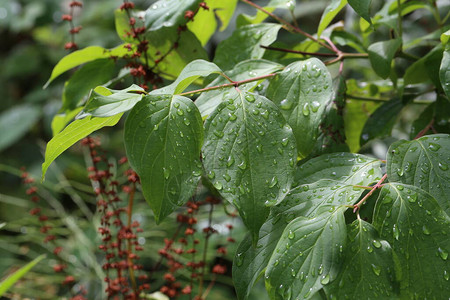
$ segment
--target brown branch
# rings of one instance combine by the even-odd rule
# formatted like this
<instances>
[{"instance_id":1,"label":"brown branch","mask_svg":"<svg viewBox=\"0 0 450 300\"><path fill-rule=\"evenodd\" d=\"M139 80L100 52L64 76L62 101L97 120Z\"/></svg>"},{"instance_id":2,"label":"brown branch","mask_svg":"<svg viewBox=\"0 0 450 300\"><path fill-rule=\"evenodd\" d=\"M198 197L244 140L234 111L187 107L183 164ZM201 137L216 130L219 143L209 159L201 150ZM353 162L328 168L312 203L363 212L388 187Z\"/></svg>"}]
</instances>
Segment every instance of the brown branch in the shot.
<instances>
[{"instance_id":1,"label":"brown branch","mask_svg":"<svg viewBox=\"0 0 450 300\"><path fill-rule=\"evenodd\" d=\"M372 188L358 203L353 206L354 209L353 210L354 213L359 210L361 206L374 192L374 191L378 189L387 177L387 172Z\"/></svg>"}]
</instances>

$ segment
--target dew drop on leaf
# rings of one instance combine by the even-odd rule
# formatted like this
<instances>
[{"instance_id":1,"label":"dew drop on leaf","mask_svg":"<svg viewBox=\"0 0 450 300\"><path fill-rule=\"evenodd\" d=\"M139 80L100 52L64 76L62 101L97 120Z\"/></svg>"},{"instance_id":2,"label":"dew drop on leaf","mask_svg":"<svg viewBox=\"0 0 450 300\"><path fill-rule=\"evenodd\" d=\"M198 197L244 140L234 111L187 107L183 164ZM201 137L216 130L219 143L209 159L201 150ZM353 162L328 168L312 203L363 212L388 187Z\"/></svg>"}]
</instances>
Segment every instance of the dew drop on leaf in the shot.
<instances>
[{"instance_id":1,"label":"dew drop on leaf","mask_svg":"<svg viewBox=\"0 0 450 300\"><path fill-rule=\"evenodd\" d=\"M434 143L429 143L428 149L435 152L439 150L442 147L438 144Z\"/></svg>"},{"instance_id":2,"label":"dew drop on leaf","mask_svg":"<svg viewBox=\"0 0 450 300\"><path fill-rule=\"evenodd\" d=\"M218 190L221 190L223 187L221 182L218 181L214 183L214 187Z\"/></svg>"},{"instance_id":3,"label":"dew drop on leaf","mask_svg":"<svg viewBox=\"0 0 450 300\"><path fill-rule=\"evenodd\" d=\"M309 116L310 112L309 105L309 103L306 103L303 105L302 112L304 116Z\"/></svg>"},{"instance_id":4,"label":"dew drop on leaf","mask_svg":"<svg viewBox=\"0 0 450 300\"><path fill-rule=\"evenodd\" d=\"M439 255L444 261L447 260L448 256L448 251L446 251L446 250L439 247L438 250Z\"/></svg>"},{"instance_id":5,"label":"dew drop on leaf","mask_svg":"<svg viewBox=\"0 0 450 300\"><path fill-rule=\"evenodd\" d=\"M165 180L166 179L168 179L170 175L170 171L168 169L164 168L163 167L163 172Z\"/></svg>"},{"instance_id":6,"label":"dew drop on leaf","mask_svg":"<svg viewBox=\"0 0 450 300\"><path fill-rule=\"evenodd\" d=\"M317 101L313 101L311 104L311 108L312 112L317 112L320 107L320 103Z\"/></svg>"},{"instance_id":7,"label":"dew drop on leaf","mask_svg":"<svg viewBox=\"0 0 450 300\"><path fill-rule=\"evenodd\" d=\"M224 132L223 131L215 130L213 132L216 137L221 138L224 136Z\"/></svg>"},{"instance_id":8,"label":"dew drop on leaf","mask_svg":"<svg viewBox=\"0 0 450 300\"><path fill-rule=\"evenodd\" d=\"M215 177L215 172L213 171L209 171L207 176L208 176L209 179L214 179Z\"/></svg>"},{"instance_id":9,"label":"dew drop on leaf","mask_svg":"<svg viewBox=\"0 0 450 300\"><path fill-rule=\"evenodd\" d=\"M441 170L446 171L448 170L448 165L444 163L439 162L438 165Z\"/></svg>"},{"instance_id":10,"label":"dew drop on leaf","mask_svg":"<svg viewBox=\"0 0 450 300\"><path fill-rule=\"evenodd\" d=\"M370 265L372 266L372 269L375 275L379 276L381 272L381 268L378 266L374 264Z\"/></svg>"},{"instance_id":11,"label":"dew drop on leaf","mask_svg":"<svg viewBox=\"0 0 450 300\"><path fill-rule=\"evenodd\" d=\"M425 235L430 235L431 234L429 230L426 226L427 225L423 225L422 230Z\"/></svg>"},{"instance_id":12,"label":"dew drop on leaf","mask_svg":"<svg viewBox=\"0 0 450 300\"><path fill-rule=\"evenodd\" d=\"M380 248L382 246L380 242L381 241L375 240L373 240L372 243L375 248Z\"/></svg>"},{"instance_id":13,"label":"dew drop on leaf","mask_svg":"<svg viewBox=\"0 0 450 300\"><path fill-rule=\"evenodd\" d=\"M236 264L238 267L242 266L244 257L243 253L238 253L236 256Z\"/></svg>"},{"instance_id":14,"label":"dew drop on leaf","mask_svg":"<svg viewBox=\"0 0 450 300\"><path fill-rule=\"evenodd\" d=\"M255 97L253 95L249 94L248 94L246 96L245 94L245 99L249 102L253 102L255 101Z\"/></svg>"},{"instance_id":15,"label":"dew drop on leaf","mask_svg":"<svg viewBox=\"0 0 450 300\"><path fill-rule=\"evenodd\" d=\"M289 99L285 99L280 102L280 108L283 110L289 110L291 109L293 104L292 101L287 100Z\"/></svg>"},{"instance_id":16,"label":"dew drop on leaf","mask_svg":"<svg viewBox=\"0 0 450 300\"><path fill-rule=\"evenodd\" d=\"M292 240L293 239L295 238L295 233L291 230L290 229L288 236L288 238Z\"/></svg>"},{"instance_id":17,"label":"dew drop on leaf","mask_svg":"<svg viewBox=\"0 0 450 300\"><path fill-rule=\"evenodd\" d=\"M330 281L330 277L328 273L327 275L323 276L321 280L320 281L321 284L325 285L329 283Z\"/></svg>"},{"instance_id":18,"label":"dew drop on leaf","mask_svg":"<svg viewBox=\"0 0 450 300\"><path fill-rule=\"evenodd\" d=\"M228 183L231 179L230 175L226 173L227 174L223 174L222 176Z\"/></svg>"}]
</instances>

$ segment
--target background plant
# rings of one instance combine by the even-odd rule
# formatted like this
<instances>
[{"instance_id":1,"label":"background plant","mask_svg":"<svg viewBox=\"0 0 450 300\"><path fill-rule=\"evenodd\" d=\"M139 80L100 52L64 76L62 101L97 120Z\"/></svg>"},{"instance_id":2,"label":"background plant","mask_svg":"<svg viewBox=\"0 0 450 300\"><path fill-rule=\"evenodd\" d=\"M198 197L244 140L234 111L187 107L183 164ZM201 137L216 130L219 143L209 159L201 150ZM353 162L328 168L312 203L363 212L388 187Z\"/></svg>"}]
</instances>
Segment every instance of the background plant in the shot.
<instances>
[{"instance_id":1,"label":"background plant","mask_svg":"<svg viewBox=\"0 0 450 300\"><path fill-rule=\"evenodd\" d=\"M234 285L239 299L248 298L253 285L263 274L269 297L273 299L370 297L403 298L444 297L448 292L448 167L450 160L448 153L448 13L448 4L439 2L375 1L330 1L322 11L319 24L311 29L303 25L305 18L298 12L313 5L307 2L270 1L261 5L244 0L242 4L258 9L255 16L240 14L231 35L219 43L210 62L204 47L215 45L210 40L216 26L223 30L230 21L236 2L183 1L176 6L170 1L159 1L140 12L132 2L124 1L115 13L116 31L124 43L110 50L96 46L81 48L58 61L46 86L69 69L82 65L65 83L61 112L52 121L53 137L46 149L43 176L54 159L79 140L103 127L116 125L128 110L124 128L124 144L130 164L139 177L132 175L133 188L127 190L129 206L136 187L149 204L156 222L164 225L174 211L187 202L189 215L176 219L187 226L184 234L190 237L195 230L197 204L191 201L205 190L235 207L249 232L237 249L232 267ZM209 290L203 280L213 283L227 270L222 261L206 271L205 255L201 260L187 262L192 277L182 291L169 272L160 291L172 297L183 294L207 297ZM169 270L176 271L178 261L168 254L173 242L169 240L160 254L167 259ZM100 184L97 194L109 197L110 193L101 186L102 175L110 183L108 167L100 177L96 168L92 179ZM137 296L132 271L128 277L117 283L123 288L133 287ZM207 213L204 249L210 236L211 214ZM194 257L201 239L192 238L190 252ZM107 159L91 153L93 163ZM219 204L206 197L198 203ZM76 49L73 38L65 48ZM72 39L78 31L71 22ZM379 158L355 153L372 152ZM400 137L413 141L399 141L387 146ZM72 11L64 20L73 22ZM218 253L225 257L227 250Z\"/></svg>"}]
</instances>

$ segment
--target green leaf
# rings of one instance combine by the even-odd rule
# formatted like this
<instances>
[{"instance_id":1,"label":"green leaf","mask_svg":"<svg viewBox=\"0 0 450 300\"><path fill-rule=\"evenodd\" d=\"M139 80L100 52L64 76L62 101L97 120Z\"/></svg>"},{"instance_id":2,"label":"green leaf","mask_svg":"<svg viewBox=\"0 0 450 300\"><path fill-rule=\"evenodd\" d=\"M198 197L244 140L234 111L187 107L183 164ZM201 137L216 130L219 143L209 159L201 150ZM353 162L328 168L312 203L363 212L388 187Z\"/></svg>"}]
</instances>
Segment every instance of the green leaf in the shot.
<instances>
[{"instance_id":1,"label":"green leaf","mask_svg":"<svg viewBox=\"0 0 450 300\"><path fill-rule=\"evenodd\" d=\"M150 95L143 98L131 111L126 121L124 136L126 152L131 165L140 177L144 196L152 209L157 223L161 221L178 207L184 204L193 194L200 178L201 174L200 150L203 138L203 129L201 116L193 102L185 97L168 95L158 96Z\"/></svg>"},{"instance_id":2,"label":"green leaf","mask_svg":"<svg viewBox=\"0 0 450 300\"><path fill-rule=\"evenodd\" d=\"M128 49L123 46L125 45L120 45L115 48L109 50L102 47L96 46L90 46L80 50L75 51L69 54L64 57L58 62L54 68L48 81L44 86L45 88L56 78L65 72L73 68L83 64L89 62L99 59L109 58L114 57L122 57L128 53Z\"/></svg>"},{"instance_id":3,"label":"green leaf","mask_svg":"<svg viewBox=\"0 0 450 300\"><path fill-rule=\"evenodd\" d=\"M348 243L344 255L343 268L336 279L330 285L325 287L325 291L330 299L369 299L394 298L394 287L393 285L394 265L391 248L388 242L384 240L380 240L376 230L371 224L359 219L348 225Z\"/></svg>"},{"instance_id":4,"label":"green leaf","mask_svg":"<svg viewBox=\"0 0 450 300\"><path fill-rule=\"evenodd\" d=\"M337 14L344 8L347 3L347 0L331 0L331 2L325 9L321 17L317 32L317 35L319 38L322 33L328 26Z\"/></svg>"},{"instance_id":5,"label":"green leaf","mask_svg":"<svg viewBox=\"0 0 450 300\"><path fill-rule=\"evenodd\" d=\"M144 89L134 84L125 90L113 90L100 86L93 90L82 112L78 116L78 118L83 118L90 115L97 117L109 117L132 109L143 97Z\"/></svg>"},{"instance_id":6,"label":"green leaf","mask_svg":"<svg viewBox=\"0 0 450 300\"><path fill-rule=\"evenodd\" d=\"M221 69L226 70L233 69L237 63L249 59L256 59L261 58L266 50L259 46L263 45L267 46L276 40L277 34L281 27L281 25L268 23L262 23L260 24L246 25L235 30L231 37L223 41L219 44L215 53L214 61Z\"/></svg>"},{"instance_id":7,"label":"green leaf","mask_svg":"<svg viewBox=\"0 0 450 300\"><path fill-rule=\"evenodd\" d=\"M200 77L206 77L211 74L218 73L220 74L223 73L219 67L213 63L203 60L198 59L191 62L182 70L180 74L175 81L171 84L165 87L150 92L150 94L178 94L182 92L193 82Z\"/></svg>"},{"instance_id":8,"label":"green leaf","mask_svg":"<svg viewBox=\"0 0 450 300\"><path fill-rule=\"evenodd\" d=\"M175 80L186 65L194 60L199 59L208 60L208 56L205 50L194 34L188 30L185 30L178 33L175 27L171 28L163 27L159 29L160 30L147 32L145 36L149 43L149 47L147 55L149 59L149 66L154 68L152 72L159 73L169 79ZM164 58L156 65L155 60L160 60L164 55ZM174 43L177 43L177 47L173 48Z\"/></svg>"},{"instance_id":9,"label":"green leaf","mask_svg":"<svg viewBox=\"0 0 450 300\"><path fill-rule=\"evenodd\" d=\"M45 155L45 160L42 166L42 180L44 180L46 172L51 163L61 154L71 146L83 138L95 131L106 126L114 126L121 119L122 113L108 118L87 117L84 119L74 121L70 124L62 131L53 137L47 144Z\"/></svg>"},{"instance_id":10,"label":"green leaf","mask_svg":"<svg viewBox=\"0 0 450 300\"><path fill-rule=\"evenodd\" d=\"M63 104L61 110L62 111L75 109L77 105L82 99L85 96L89 93L89 91L99 85L106 83L113 77L115 69L115 62L111 59L99 59L87 63L75 72L67 82L64 88L63 99Z\"/></svg>"},{"instance_id":11,"label":"green leaf","mask_svg":"<svg viewBox=\"0 0 450 300\"><path fill-rule=\"evenodd\" d=\"M360 144L362 145L373 139L378 137L382 137L390 135L393 127L398 117L400 112L403 108L403 104L401 100L397 98L391 100L384 103L373 112L370 116L365 124L363 129L361 133Z\"/></svg>"},{"instance_id":12,"label":"green leaf","mask_svg":"<svg viewBox=\"0 0 450 300\"><path fill-rule=\"evenodd\" d=\"M64 112L65 113L55 115L52 120L51 124L52 132L53 136L54 136L63 130L66 125L71 121L82 111L83 107L79 107L73 110Z\"/></svg>"},{"instance_id":13,"label":"green leaf","mask_svg":"<svg viewBox=\"0 0 450 300\"><path fill-rule=\"evenodd\" d=\"M246 299L254 284L266 267L278 241L284 229L290 221L299 216L312 217L316 215L317 211L323 204L339 206L344 205L350 205L357 201L363 190L354 187L355 184L367 186L381 178L380 161L359 154L343 153L332 153L309 160L299 168L296 174L296 181L295 186L280 204L273 208L266 222L262 225L256 247L253 247L250 238L242 241L237 250L233 263L233 279L239 299Z\"/></svg>"},{"instance_id":14,"label":"green leaf","mask_svg":"<svg viewBox=\"0 0 450 300\"><path fill-rule=\"evenodd\" d=\"M399 141L391 145L387 157L387 171L389 180L416 186L424 190L432 195L446 213L450 215L450 203L449 199L450 189L450 157L449 153L450 145L450 136L445 134L427 136L411 141Z\"/></svg>"},{"instance_id":15,"label":"green leaf","mask_svg":"<svg viewBox=\"0 0 450 300\"><path fill-rule=\"evenodd\" d=\"M331 212L325 211L312 218L298 217L288 224L283 233L270 260L265 273L266 287L271 299L285 299L308 298L313 295L325 285L331 282L337 277L341 263L342 250L346 243L346 228L344 214L346 207L341 207Z\"/></svg>"},{"instance_id":16,"label":"green leaf","mask_svg":"<svg viewBox=\"0 0 450 300\"><path fill-rule=\"evenodd\" d=\"M385 79L390 75L391 69L391 64L395 54L402 45L402 39L391 39L393 40L384 41L371 44L368 48L369 59L374 70L376 74Z\"/></svg>"},{"instance_id":17,"label":"green leaf","mask_svg":"<svg viewBox=\"0 0 450 300\"><path fill-rule=\"evenodd\" d=\"M370 11L371 0L348 0L349 5L354 9L357 14L371 24Z\"/></svg>"},{"instance_id":18,"label":"green leaf","mask_svg":"<svg viewBox=\"0 0 450 300\"><path fill-rule=\"evenodd\" d=\"M450 99L450 45L447 45L444 52L443 51L443 55L440 67L439 74L440 82L444 91L447 96L448 99Z\"/></svg>"},{"instance_id":19,"label":"green leaf","mask_svg":"<svg viewBox=\"0 0 450 300\"><path fill-rule=\"evenodd\" d=\"M299 61L291 64L271 80L266 93L267 97L279 106L285 118L293 129L297 142L297 148L301 157L306 157L312 150L319 134L319 125L324 121L324 113L327 106L333 98L333 92L331 75L325 65L319 60L315 58L311 58L304 61Z\"/></svg>"},{"instance_id":20,"label":"green leaf","mask_svg":"<svg viewBox=\"0 0 450 300\"><path fill-rule=\"evenodd\" d=\"M378 198L374 213L374 225L381 237L389 242L398 260L399 269L397 270L400 278L400 295L402 299L423 299L427 298L446 299L450 294L450 287L448 283L450 264L448 253L450 249L450 240L447 235L450 227L450 220L433 197L417 187L395 183L390 183L384 185Z\"/></svg>"},{"instance_id":21,"label":"green leaf","mask_svg":"<svg viewBox=\"0 0 450 300\"><path fill-rule=\"evenodd\" d=\"M260 10L257 10L255 15L251 16L246 14L242 14L238 16L236 22L238 28L245 25L261 23L270 16L268 14ZM293 12L295 10L296 2L293 0L271 0L267 5L263 7L265 11L272 12L278 8L283 9L287 9Z\"/></svg>"},{"instance_id":22,"label":"green leaf","mask_svg":"<svg viewBox=\"0 0 450 300\"><path fill-rule=\"evenodd\" d=\"M345 106L345 100L346 86L344 76L339 76L333 80L333 96L331 101L326 106L323 120L319 126L320 132L311 154L313 156L315 156L326 153L339 152L348 152L349 148L345 141L345 131L343 115Z\"/></svg>"},{"instance_id":23,"label":"green leaf","mask_svg":"<svg viewBox=\"0 0 450 300\"><path fill-rule=\"evenodd\" d=\"M0 139L0 151L4 150L25 135L28 130L38 121L41 115L41 110L37 106L28 104L24 104L16 106L5 111L0 114L0 126L1 130Z\"/></svg>"},{"instance_id":24,"label":"green leaf","mask_svg":"<svg viewBox=\"0 0 450 300\"><path fill-rule=\"evenodd\" d=\"M436 103L431 103L433 104L428 105L425 109L420 115L412 124L411 128L410 135L409 134L410 139L414 139L419 133L420 132L425 129L427 125L431 122L434 116L435 109ZM432 130L430 128L427 132Z\"/></svg>"},{"instance_id":25,"label":"green leaf","mask_svg":"<svg viewBox=\"0 0 450 300\"><path fill-rule=\"evenodd\" d=\"M231 19L236 7L238 0L224 0L220 1L212 0L207 0L206 3L209 8L208 10L200 9L195 16L194 20L187 24L188 29L195 34L203 46L206 44L217 29L220 24L220 32L226 29ZM218 19L220 21L219 25Z\"/></svg>"},{"instance_id":26,"label":"green leaf","mask_svg":"<svg viewBox=\"0 0 450 300\"><path fill-rule=\"evenodd\" d=\"M408 67L405 73L404 78L404 85L415 84L425 82L429 80L438 88L442 87L439 76L440 76L440 68L441 62L443 58L443 54L442 45L438 45L425 55Z\"/></svg>"},{"instance_id":27,"label":"green leaf","mask_svg":"<svg viewBox=\"0 0 450 300\"><path fill-rule=\"evenodd\" d=\"M223 197L237 208L245 224L252 234L255 241L258 236L259 229L266 219L269 213L269 206L279 203L287 193L291 183L296 159L296 149L291 128L287 124L276 106L265 97L247 92L232 91L225 102L221 103L205 123L206 136L203 148L203 163L208 176L215 187Z\"/></svg>"},{"instance_id":28,"label":"green leaf","mask_svg":"<svg viewBox=\"0 0 450 300\"><path fill-rule=\"evenodd\" d=\"M257 60L247 60L237 64L232 70L224 72L228 77L235 81L240 81L273 73L274 72L283 68L282 65L266 60L259 59ZM226 99L230 91L234 90L234 86L228 88L213 90L207 92L203 92L196 100L195 103L198 107L203 117L207 116L212 113L219 104ZM239 86L239 90L247 90L252 91L261 81L254 81ZM227 79L221 76L210 83L206 87L216 86L229 83Z\"/></svg>"},{"instance_id":29,"label":"green leaf","mask_svg":"<svg viewBox=\"0 0 450 300\"><path fill-rule=\"evenodd\" d=\"M187 10L194 11L198 8L198 4L202 1L198 0L159 0L151 5L145 12L145 25L148 31L154 31L159 29L163 27L174 27L178 25L184 25L186 22L184 15Z\"/></svg>"},{"instance_id":30,"label":"green leaf","mask_svg":"<svg viewBox=\"0 0 450 300\"><path fill-rule=\"evenodd\" d=\"M10 288L21 278L29 272L32 268L46 257L46 255L44 254L37 257L27 264L7 277L7 278L0 282L0 296L3 296L5 292L7 292L9 288Z\"/></svg>"}]
</instances>

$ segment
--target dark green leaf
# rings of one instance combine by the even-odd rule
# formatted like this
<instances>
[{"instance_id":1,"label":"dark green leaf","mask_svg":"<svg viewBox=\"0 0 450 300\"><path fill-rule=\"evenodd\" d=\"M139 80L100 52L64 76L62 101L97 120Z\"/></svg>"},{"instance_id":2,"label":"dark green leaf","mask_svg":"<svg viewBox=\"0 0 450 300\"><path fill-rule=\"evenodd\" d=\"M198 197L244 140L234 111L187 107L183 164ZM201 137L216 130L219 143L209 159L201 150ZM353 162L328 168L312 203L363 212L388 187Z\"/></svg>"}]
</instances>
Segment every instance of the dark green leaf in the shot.
<instances>
[{"instance_id":1,"label":"dark green leaf","mask_svg":"<svg viewBox=\"0 0 450 300\"><path fill-rule=\"evenodd\" d=\"M321 154L335 152L348 152L349 148L346 143L343 114L345 106L345 99L346 87L344 78L340 76L333 80L333 96L331 101L326 106L324 113L324 117L322 122L319 126L320 132L311 154L313 157Z\"/></svg>"},{"instance_id":2,"label":"dark green leaf","mask_svg":"<svg viewBox=\"0 0 450 300\"><path fill-rule=\"evenodd\" d=\"M265 273L266 287L271 298L276 299L308 298L313 295L325 285L331 282L337 277L341 263L342 252L346 243L346 229L344 213L347 208L341 207L330 212L326 210L312 218L298 217L287 225L271 257Z\"/></svg>"},{"instance_id":3,"label":"dark green leaf","mask_svg":"<svg viewBox=\"0 0 450 300\"><path fill-rule=\"evenodd\" d=\"M83 110L77 118L82 118L91 115L97 117L109 117L129 110L133 108L135 104L141 100L144 92L144 89L134 84L125 90L113 90L100 86L93 90Z\"/></svg>"},{"instance_id":4,"label":"dark green leaf","mask_svg":"<svg viewBox=\"0 0 450 300\"><path fill-rule=\"evenodd\" d=\"M447 45L443 54L442 62L441 63L439 72L439 76L442 87L449 100L450 98L450 45Z\"/></svg>"},{"instance_id":5,"label":"dark green leaf","mask_svg":"<svg viewBox=\"0 0 450 300\"><path fill-rule=\"evenodd\" d=\"M397 272L400 282L401 299L446 299L450 293L449 275L450 261L447 256L450 249L450 240L447 235L450 227L450 220L433 197L417 187L394 183L390 183L383 186L377 201L374 213L374 225L381 237L389 242L399 262Z\"/></svg>"},{"instance_id":6,"label":"dark green leaf","mask_svg":"<svg viewBox=\"0 0 450 300\"><path fill-rule=\"evenodd\" d=\"M371 0L348 0L349 5L355 10L357 14L371 24L370 14L370 10Z\"/></svg>"},{"instance_id":7,"label":"dark green leaf","mask_svg":"<svg viewBox=\"0 0 450 300\"><path fill-rule=\"evenodd\" d=\"M344 8L347 3L347 0L331 0L331 2L325 9L323 13L318 27L317 34L319 38L322 33L328 26L337 14Z\"/></svg>"},{"instance_id":8,"label":"dark green leaf","mask_svg":"<svg viewBox=\"0 0 450 300\"><path fill-rule=\"evenodd\" d=\"M60 60L55 66L49 79L45 85L44 88L48 86L54 79L62 74L67 71L73 68L81 65L85 63L100 59L115 57L122 57L128 53L128 49L123 46L125 45L120 45L110 50L97 46L90 46L80 50L75 51L67 55Z\"/></svg>"},{"instance_id":9,"label":"dark green leaf","mask_svg":"<svg viewBox=\"0 0 450 300\"><path fill-rule=\"evenodd\" d=\"M435 121L433 124L433 128L439 132L442 133L450 133L450 114L448 113L450 110L450 99L446 98L443 94L438 94L437 97L435 104Z\"/></svg>"},{"instance_id":10,"label":"dark green leaf","mask_svg":"<svg viewBox=\"0 0 450 300\"><path fill-rule=\"evenodd\" d=\"M401 46L403 40L399 39L391 39L393 40L384 41L371 44L368 48L369 59L374 70L376 74L385 79L390 75L391 69L391 64L395 54Z\"/></svg>"},{"instance_id":11,"label":"dark green leaf","mask_svg":"<svg viewBox=\"0 0 450 300\"><path fill-rule=\"evenodd\" d=\"M32 268L46 257L46 255L44 254L37 257L32 261L27 264L0 282L0 296L4 295L5 292L7 292L9 288L13 286L17 281L29 272Z\"/></svg>"},{"instance_id":12,"label":"dark green leaf","mask_svg":"<svg viewBox=\"0 0 450 300\"><path fill-rule=\"evenodd\" d=\"M105 118L91 117L89 116L80 120L76 120L70 124L62 131L55 135L47 144L45 155L45 160L42 166L42 181L45 177L46 171L52 162L61 154L71 146L83 138L95 131L106 126L113 126L121 119L122 113L114 116Z\"/></svg>"},{"instance_id":13,"label":"dark green leaf","mask_svg":"<svg viewBox=\"0 0 450 300\"><path fill-rule=\"evenodd\" d=\"M238 27L244 26L245 25L262 23L265 19L269 17L268 14L260 10L257 10L255 15L251 16L247 14L242 14L237 17L236 23ZM263 7L265 11L269 12L273 12L276 8L286 9L290 9L288 10L294 11L295 7L295 0L271 0L267 5Z\"/></svg>"},{"instance_id":14,"label":"dark green leaf","mask_svg":"<svg viewBox=\"0 0 450 300\"><path fill-rule=\"evenodd\" d=\"M269 213L269 205L277 204L283 199L290 187L296 159L296 149L291 128L287 124L276 106L265 97L250 93L232 91L226 101L220 104L214 112L208 118L205 125L206 131L205 143L203 149L203 163L208 175L215 187L225 199L236 206L247 227L252 233L255 241L258 236L259 229L266 219Z\"/></svg>"},{"instance_id":15,"label":"dark green leaf","mask_svg":"<svg viewBox=\"0 0 450 300\"><path fill-rule=\"evenodd\" d=\"M1 130L0 139L0 151L1 151L8 147L25 135L28 130L37 122L41 115L41 110L36 106L27 104L17 106L5 111L0 114L0 126Z\"/></svg>"},{"instance_id":16,"label":"dark green leaf","mask_svg":"<svg viewBox=\"0 0 450 300\"><path fill-rule=\"evenodd\" d=\"M401 100L397 98L391 100L384 103L379 107L375 111L369 118L365 124L361 134L360 143L362 145L375 138L390 135L393 127L398 117L400 112L403 108L403 104Z\"/></svg>"},{"instance_id":17,"label":"dark green leaf","mask_svg":"<svg viewBox=\"0 0 450 300\"><path fill-rule=\"evenodd\" d=\"M408 67L405 73L404 78L404 83L405 85L421 83L426 81L431 80L436 87L440 88L441 84L439 76L440 72L439 73L441 63L443 56L442 45L438 45L425 55Z\"/></svg>"},{"instance_id":18,"label":"dark green leaf","mask_svg":"<svg viewBox=\"0 0 450 300\"><path fill-rule=\"evenodd\" d=\"M411 141L399 141L391 145L387 158L387 171L389 180L417 186L431 194L440 205L445 212L450 215L450 203L449 199L450 189L450 136L445 134L427 136Z\"/></svg>"},{"instance_id":19,"label":"dark green leaf","mask_svg":"<svg viewBox=\"0 0 450 300\"><path fill-rule=\"evenodd\" d=\"M164 218L189 199L196 188L201 175L200 150L203 137L203 128L200 114L192 101L186 97L169 95L159 96L148 95L134 106L126 120L124 136L126 151L131 165L140 177L144 196L152 209L157 223L161 222Z\"/></svg>"},{"instance_id":20,"label":"dark green leaf","mask_svg":"<svg viewBox=\"0 0 450 300\"><path fill-rule=\"evenodd\" d=\"M90 62L88 62L75 72L67 82L64 89L63 98L63 103L61 111L69 110L73 110L82 99L88 94L90 90L109 81L113 77L115 69L115 62L111 59L101 59Z\"/></svg>"},{"instance_id":21,"label":"dark green leaf","mask_svg":"<svg viewBox=\"0 0 450 300\"><path fill-rule=\"evenodd\" d=\"M221 69L226 70L233 69L237 63L249 59L256 59L261 58L266 50L259 46L263 45L267 46L276 40L277 34L281 27L279 24L261 23L261 24L247 25L239 28L234 31L231 37L221 42L218 46L215 54L214 61Z\"/></svg>"},{"instance_id":22,"label":"dark green leaf","mask_svg":"<svg viewBox=\"0 0 450 300\"><path fill-rule=\"evenodd\" d=\"M265 60L260 59L256 60L247 60L237 64L232 70L224 72L228 77L235 81L239 81L248 79L269 74L283 68L283 66L279 64ZM224 89L220 89L204 92L196 99L195 103L198 107L203 117L207 116L212 113L219 104L226 99L230 91L234 90L234 86ZM216 86L228 83L230 82L224 77L220 76L209 84L207 87ZM239 86L239 90L253 90L259 83L258 81L254 81Z\"/></svg>"},{"instance_id":23,"label":"dark green leaf","mask_svg":"<svg viewBox=\"0 0 450 300\"><path fill-rule=\"evenodd\" d=\"M182 31L178 33L176 28L171 28L163 27L159 29L160 30L147 32L145 36L149 42L148 47L149 45L147 56L149 60L149 66L154 68L153 72L158 73L170 79L175 80L186 65L194 60L199 59L208 60L208 56L205 50L194 34L188 30ZM158 60L163 59L155 66L155 60ZM174 43L177 43L179 47L173 48Z\"/></svg>"},{"instance_id":24,"label":"dark green leaf","mask_svg":"<svg viewBox=\"0 0 450 300\"><path fill-rule=\"evenodd\" d=\"M206 3L209 8L208 10L200 9L195 16L194 20L187 24L188 29L196 35L202 45L205 45L216 30L220 24L220 32L226 29L232 17L238 1L236 0L224 0L220 1L212 0L207 0Z\"/></svg>"},{"instance_id":25,"label":"dark green leaf","mask_svg":"<svg viewBox=\"0 0 450 300\"><path fill-rule=\"evenodd\" d=\"M435 103L429 104L426 108L414 122L412 123L410 135L410 139L414 139L417 135L429 125L432 120L434 116L435 108Z\"/></svg>"},{"instance_id":26,"label":"dark green leaf","mask_svg":"<svg viewBox=\"0 0 450 300\"><path fill-rule=\"evenodd\" d=\"M290 221L299 216L310 217L314 216L321 205L351 205L358 199L363 190L359 188L354 188L354 184L363 185L368 185L375 181L378 181L381 176L380 161L362 155L347 153L334 153L321 156L310 160L300 167L296 175L297 185L302 185L291 190L287 197L277 206L273 207L270 215L266 222L262 225L256 247L252 246L250 239L244 239L237 249L233 264L233 278L239 299L244 299L249 295L254 283L266 267L278 241L284 229ZM339 189L334 187L340 185Z\"/></svg>"},{"instance_id":27,"label":"dark green leaf","mask_svg":"<svg viewBox=\"0 0 450 300\"><path fill-rule=\"evenodd\" d=\"M176 80L171 84L163 88L152 91L150 94L177 94L182 92L193 82L200 77L206 77L211 74L216 73L222 73L222 70L213 63L203 60L199 59L191 62L184 68Z\"/></svg>"},{"instance_id":28,"label":"dark green leaf","mask_svg":"<svg viewBox=\"0 0 450 300\"><path fill-rule=\"evenodd\" d=\"M326 106L332 101L333 95L332 81L330 73L324 64L316 58L310 58L310 59L293 63L285 68L282 72L272 79L267 89L266 96L280 107L284 116L292 128L296 138L298 151L301 157L306 157L312 150L319 134L319 125L323 122Z\"/></svg>"},{"instance_id":29,"label":"dark green leaf","mask_svg":"<svg viewBox=\"0 0 450 300\"><path fill-rule=\"evenodd\" d=\"M360 219L358 219L348 226L348 241L344 256L343 269L335 280L329 286L325 287L326 292L330 299L381 299L394 298L393 289L394 266L391 247L387 241L380 240L377 232L372 225Z\"/></svg>"},{"instance_id":30,"label":"dark green leaf","mask_svg":"<svg viewBox=\"0 0 450 300\"><path fill-rule=\"evenodd\" d=\"M186 10L195 11L198 7L200 0L159 0L151 5L145 12L145 24L146 28L150 31L154 31L159 29L162 27L175 27L178 25L184 25L186 22L184 15Z\"/></svg>"}]
</instances>

